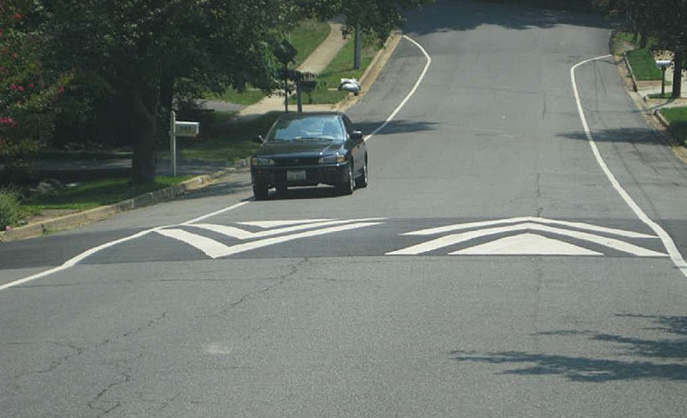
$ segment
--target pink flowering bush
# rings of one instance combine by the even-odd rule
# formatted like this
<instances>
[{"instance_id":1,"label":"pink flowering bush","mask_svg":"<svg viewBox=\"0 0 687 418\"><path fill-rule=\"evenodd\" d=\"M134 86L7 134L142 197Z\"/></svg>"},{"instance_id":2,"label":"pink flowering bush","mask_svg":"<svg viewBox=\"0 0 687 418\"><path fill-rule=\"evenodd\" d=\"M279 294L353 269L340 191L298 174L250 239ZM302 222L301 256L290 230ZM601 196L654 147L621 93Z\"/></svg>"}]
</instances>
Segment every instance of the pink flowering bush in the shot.
<instances>
[{"instance_id":1,"label":"pink flowering bush","mask_svg":"<svg viewBox=\"0 0 687 418\"><path fill-rule=\"evenodd\" d=\"M69 77L64 75L49 78L40 63L41 37L36 28L32 28L25 20L32 11L21 8L29 9L33 3L16 0L0 1L0 163L5 169L0 174L0 183L18 180L27 175L27 171L30 167L30 159L45 141L51 137L54 127L55 103L69 81Z\"/></svg>"}]
</instances>

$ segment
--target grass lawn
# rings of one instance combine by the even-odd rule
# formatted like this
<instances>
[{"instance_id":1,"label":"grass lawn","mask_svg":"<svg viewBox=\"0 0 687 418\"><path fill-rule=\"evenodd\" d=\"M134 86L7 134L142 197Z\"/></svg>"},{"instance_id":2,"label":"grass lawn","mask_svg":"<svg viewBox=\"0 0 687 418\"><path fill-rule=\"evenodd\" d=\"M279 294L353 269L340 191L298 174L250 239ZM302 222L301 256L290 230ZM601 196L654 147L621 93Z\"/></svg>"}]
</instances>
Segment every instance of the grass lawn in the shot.
<instances>
[{"instance_id":1,"label":"grass lawn","mask_svg":"<svg viewBox=\"0 0 687 418\"><path fill-rule=\"evenodd\" d=\"M326 39L330 32L331 28L328 23L315 20L304 20L297 25L286 37L294 46L298 52L291 67L296 68ZM210 92L206 94L206 98L212 100L219 100L247 106L256 103L266 96L261 90L247 86L246 91L240 92L231 87L226 88L222 93L214 93Z\"/></svg>"},{"instance_id":2,"label":"grass lawn","mask_svg":"<svg viewBox=\"0 0 687 418\"><path fill-rule=\"evenodd\" d=\"M679 108L669 108L660 110L661 113L670 124L669 130L673 135L676 138L684 144L687 144L687 107L681 107Z\"/></svg>"},{"instance_id":3,"label":"grass lawn","mask_svg":"<svg viewBox=\"0 0 687 418\"><path fill-rule=\"evenodd\" d=\"M662 73L656 65L652 53L647 49L638 49L633 51L628 52L627 56L636 78L641 81L652 80L662 80Z\"/></svg>"},{"instance_id":4,"label":"grass lawn","mask_svg":"<svg viewBox=\"0 0 687 418\"><path fill-rule=\"evenodd\" d=\"M198 159L212 161L223 161L228 163L250 156L260 145L251 140L258 135L265 136L267 132L276 119L283 112L272 112L248 121L230 121L230 115L219 112L215 112L214 122L207 130L204 135L205 139L200 141L186 138L178 138L177 146L179 158L190 159Z\"/></svg>"},{"instance_id":5,"label":"grass lawn","mask_svg":"<svg viewBox=\"0 0 687 418\"><path fill-rule=\"evenodd\" d=\"M355 78L359 80L374 57L379 50L374 43L369 46L364 46L361 55L361 68L357 70L353 70L353 60L354 42L353 37L350 37L343 47L321 74L316 77L317 87L312 93L304 93L302 99L304 104L332 104L341 101L349 93L341 91L330 91L329 89L338 87L341 78ZM294 104L296 100L294 96L291 100Z\"/></svg>"},{"instance_id":6,"label":"grass lawn","mask_svg":"<svg viewBox=\"0 0 687 418\"><path fill-rule=\"evenodd\" d=\"M52 194L37 195L23 203L22 209L29 214L37 214L46 209L64 209L85 210L104 205L108 205L132 198L145 193L155 191L188 180L191 176L183 177L157 177L155 183L143 185L137 185L129 184L129 179L113 179L86 181Z\"/></svg>"}]
</instances>

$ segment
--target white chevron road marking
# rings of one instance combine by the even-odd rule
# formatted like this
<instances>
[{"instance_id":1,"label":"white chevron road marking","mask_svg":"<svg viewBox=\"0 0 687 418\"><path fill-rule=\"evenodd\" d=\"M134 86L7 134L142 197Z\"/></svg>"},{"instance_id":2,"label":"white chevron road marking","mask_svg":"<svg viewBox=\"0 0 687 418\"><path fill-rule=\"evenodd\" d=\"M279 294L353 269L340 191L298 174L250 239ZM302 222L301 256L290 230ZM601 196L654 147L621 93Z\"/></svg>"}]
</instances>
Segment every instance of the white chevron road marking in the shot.
<instances>
[{"instance_id":1,"label":"white chevron road marking","mask_svg":"<svg viewBox=\"0 0 687 418\"><path fill-rule=\"evenodd\" d=\"M402 235L415 236L436 235L449 232L491 226L527 222L532 222L553 225L565 226L589 231L607 233L630 238L658 238L658 237L635 232L593 225L584 223L555 220L537 217L517 217L515 218L476 222L452 225L410 232Z\"/></svg>"},{"instance_id":2,"label":"white chevron road marking","mask_svg":"<svg viewBox=\"0 0 687 418\"><path fill-rule=\"evenodd\" d=\"M530 233L526 233L515 236L511 236L487 243L450 253L450 255L554 255L577 256L603 256L604 254L584 248L565 242Z\"/></svg>"},{"instance_id":3,"label":"white chevron road marking","mask_svg":"<svg viewBox=\"0 0 687 418\"><path fill-rule=\"evenodd\" d=\"M229 247L215 240L179 229L164 229L156 231L156 232L164 236L178 240L190 245L196 248L212 258L220 257L228 251Z\"/></svg>"},{"instance_id":4,"label":"white chevron road marking","mask_svg":"<svg viewBox=\"0 0 687 418\"><path fill-rule=\"evenodd\" d=\"M237 224L250 226L254 226L259 227L265 229L278 227L283 226L297 225L309 223L322 222L332 220L330 219L312 219L308 220L287 220L265 221L239 222Z\"/></svg>"},{"instance_id":5,"label":"white chevron road marking","mask_svg":"<svg viewBox=\"0 0 687 418\"><path fill-rule=\"evenodd\" d=\"M382 220L384 218L371 218L367 219L341 220L334 220L316 221L309 223L257 232L250 232L236 227L224 225L210 224L200 223L202 224L191 224L187 226L203 229L218 233L223 235L242 240L256 239L310 229L320 228L330 226L359 222L376 221Z\"/></svg>"},{"instance_id":6,"label":"white chevron road marking","mask_svg":"<svg viewBox=\"0 0 687 418\"><path fill-rule=\"evenodd\" d=\"M336 221L339 225L287 235L269 238L265 238L237 245L229 246L207 237L189 232L179 229L164 229L156 231L161 235L178 240L194 247L212 258L224 257L268 246L299 239L352 230L381 224L381 222ZM334 224L334 221L327 224ZM188 226L198 226L196 225L185 225Z\"/></svg>"},{"instance_id":7,"label":"white chevron road marking","mask_svg":"<svg viewBox=\"0 0 687 418\"><path fill-rule=\"evenodd\" d=\"M457 234L453 234L403 249L387 253L387 255L418 255L478 238L504 233L522 231L540 231L569 237L602 245L623 252L642 257L664 257L666 255L615 239L578 231L567 230L559 228L542 225L535 223L527 222L521 224L508 226L491 228Z\"/></svg>"}]
</instances>

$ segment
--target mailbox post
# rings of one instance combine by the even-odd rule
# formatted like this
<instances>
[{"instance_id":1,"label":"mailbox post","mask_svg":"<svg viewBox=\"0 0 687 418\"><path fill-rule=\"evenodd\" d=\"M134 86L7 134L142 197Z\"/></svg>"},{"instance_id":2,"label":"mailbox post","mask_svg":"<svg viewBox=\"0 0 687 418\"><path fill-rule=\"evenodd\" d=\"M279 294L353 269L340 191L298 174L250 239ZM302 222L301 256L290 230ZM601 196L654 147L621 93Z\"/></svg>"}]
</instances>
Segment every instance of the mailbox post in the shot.
<instances>
[{"instance_id":1,"label":"mailbox post","mask_svg":"<svg viewBox=\"0 0 687 418\"><path fill-rule=\"evenodd\" d=\"M199 128L200 124L197 122L176 121L176 116L174 111L172 111L170 117L170 146L171 158L172 176L176 178L177 172L177 166L176 137L196 137L199 133Z\"/></svg>"},{"instance_id":2,"label":"mailbox post","mask_svg":"<svg viewBox=\"0 0 687 418\"><path fill-rule=\"evenodd\" d=\"M665 94L665 75L667 68L671 66L672 62L669 60L656 60L656 65L661 69L662 73L662 80L661 96L662 98Z\"/></svg>"}]
</instances>

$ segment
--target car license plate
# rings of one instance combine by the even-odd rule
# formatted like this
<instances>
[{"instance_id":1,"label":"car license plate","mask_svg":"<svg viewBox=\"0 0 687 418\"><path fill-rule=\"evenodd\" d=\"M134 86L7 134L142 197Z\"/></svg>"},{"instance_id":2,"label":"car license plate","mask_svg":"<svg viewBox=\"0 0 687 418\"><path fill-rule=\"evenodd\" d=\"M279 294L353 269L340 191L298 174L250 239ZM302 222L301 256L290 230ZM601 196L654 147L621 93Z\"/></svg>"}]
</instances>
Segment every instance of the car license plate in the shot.
<instances>
[{"instance_id":1,"label":"car license plate","mask_svg":"<svg viewBox=\"0 0 687 418\"><path fill-rule=\"evenodd\" d=\"M306 180L306 171L304 170L290 170L288 171L287 172L287 181L297 181Z\"/></svg>"}]
</instances>

